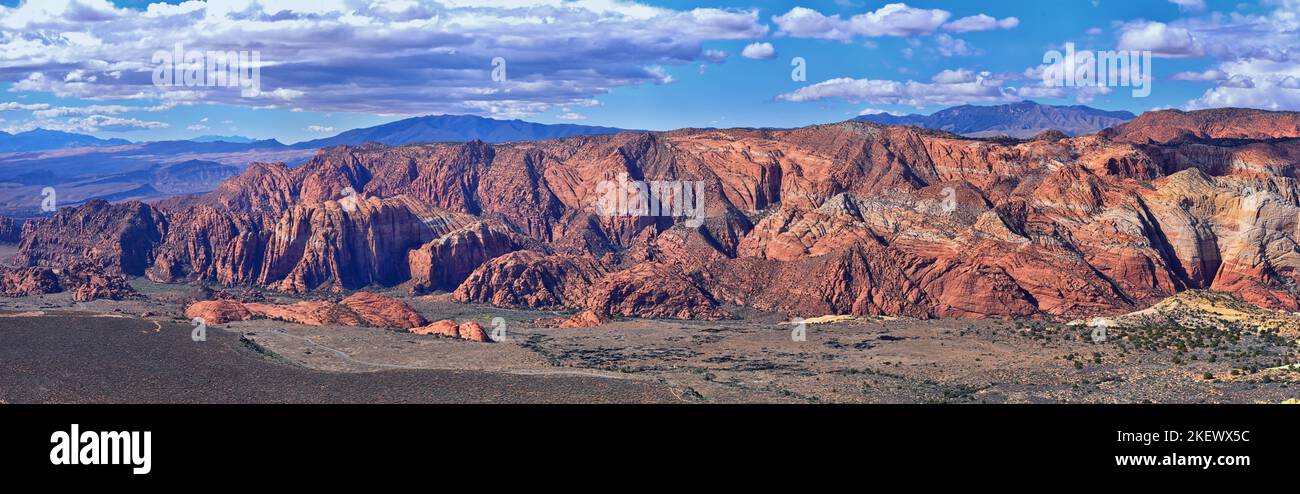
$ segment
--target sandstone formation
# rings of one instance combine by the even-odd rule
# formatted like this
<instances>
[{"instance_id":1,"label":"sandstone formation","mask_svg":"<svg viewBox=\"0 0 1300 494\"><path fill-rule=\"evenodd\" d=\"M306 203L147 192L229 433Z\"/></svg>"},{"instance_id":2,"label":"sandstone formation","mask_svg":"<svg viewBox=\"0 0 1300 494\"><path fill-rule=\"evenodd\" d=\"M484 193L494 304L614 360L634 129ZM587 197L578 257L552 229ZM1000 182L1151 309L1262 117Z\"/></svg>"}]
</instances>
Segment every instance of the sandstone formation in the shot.
<instances>
[{"instance_id":1,"label":"sandstone formation","mask_svg":"<svg viewBox=\"0 0 1300 494\"><path fill-rule=\"evenodd\" d=\"M340 304L360 316L368 325L378 327L385 327L408 328L421 326L428 323L420 314L403 302L392 298L367 292L359 292L342 300Z\"/></svg>"},{"instance_id":2,"label":"sandstone formation","mask_svg":"<svg viewBox=\"0 0 1300 494\"><path fill-rule=\"evenodd\" d=\"M17 297L58 292L62 290L59 278L52 269L39 267L30 267L17 269L6 269L0 268L0 295L11 297Z\"/></svg>"},{"instance_id":3,"label":"sandstone formation","mask_svg":"<svg viewBox=\"0 0 1300 494\"><path fill-rule=\"evenodd\" d=\"M228 300L198 301L188 307L185 312L186 319L202 318L206 324L222 324L233 321L243 321L252 319L252 313L242 304L236 301Z\"/></svg>"},{"instance_id":4,"label":"sandstone formation","mask_svg":"<svg viewBox=\"0 0 1300 494\"><path fill-rule=\"evenodd\" d=\"M422 335L438 335L447 337L463 339L478 342L490 342L492 341L484 330L481 325L474 321L468 321L459 325L451 320L441 320L428 325L409 329L411 333Z\"/></svg>"},{"instance_id":5,"label":"sandstone formation","mask_svg":"<svg viewBox=\"0 0 1300 494\"><path fill-rule=\"evenodd\" d=\"M260 318L278 320L312 326L334 325L409 329L425 325L425 319L403 302L389 297L365 292L359 292L338 302L327 300L308 300L284 305L254 302L241 302L227 299L195 302L186 309L186 317L204 317L209 324L216 324Z\"/></svg>"},{"instance_id":6,"label":"sandstone formation","mask_svg":"<svg viewBox=\"0 0 1300 494\"><path fill-rule=\"evenodd\" d=\"M455 338L459 338L459 331L458 326L453 320L441 320L425 326L409 329L411 333L422 335L438 335Z\"/></svg>"},{"instance_id":7,"label":"sandstone formation","mask_svg":"<svg viewBox=\"0 0 1300 494\"><path fill-rule=\"evenodd\" d=\"M1300 311L1300 127L1300 113L1223 109L1192 112L1156 111L1097 134L1072 138L1049 132L1030 140L965 138L940 131L852 122L784 130L729 129L617 134L491 145L479 142L400 146L371 145L327 148L303 165L256 164L205 196L158 205L89 203L25 225L18 260L30 266L58 266L83 257L111 274L143 275L160 282L196 281L298 292L340 292L375 285L451 291L453 300L521 307L590 311L591 317L724 318L735 305L801 316L836 314L898 314L919 317L1011 317L1126 313L1190 289L1221 290L1265 307ZM683 216L611 216L596 207L613 184L684 183L699 184L702 220L697 226ZM313 302L292 308L248 308L287 319L370 323L345 304ZM633 187L621 200L653 210L673 206L669 199ZM387 325L411 320L381 319Z\"/></svg>"},{"instance_id":8,"label":"sandstone formation","mask_svg":"<svg viewBox=\"0 0 1300 494\"><path fill-rule=\"evenodd\" d=\"M154 252L167 226L167 219L163 213L147 205L137 202L114 204L101 200L92 200L78 207L60 209L53 217L26 222L17 260L31 266L53 266L84 265L110 273L141 275L154 260Z\"/></svg>"},{"instance_id":9,"label":"sandstone formation","mask_svg":"<svg viewBox=\"0 0 1300 494\"><path fill-rule=\"evenodd\" d=\"M546 318L540 319L534 322L542 326L564 328L578 328L595 327L610 321L609 317L594 310L588 309L568 317Z\"/></svg>"},{"instance_id":10,"label":"sandstone formation","mask_svg":"<svg viewBox=\"0 0 1300 494\"><path fill-rule=\"evenodd\" d=\"M106 274L92 270L70 273L72 289L72 300L83 302L100 299L117 300L142 297L139 293L127 283L126 279L120 275Z\"/></svg>"}]
</instances>

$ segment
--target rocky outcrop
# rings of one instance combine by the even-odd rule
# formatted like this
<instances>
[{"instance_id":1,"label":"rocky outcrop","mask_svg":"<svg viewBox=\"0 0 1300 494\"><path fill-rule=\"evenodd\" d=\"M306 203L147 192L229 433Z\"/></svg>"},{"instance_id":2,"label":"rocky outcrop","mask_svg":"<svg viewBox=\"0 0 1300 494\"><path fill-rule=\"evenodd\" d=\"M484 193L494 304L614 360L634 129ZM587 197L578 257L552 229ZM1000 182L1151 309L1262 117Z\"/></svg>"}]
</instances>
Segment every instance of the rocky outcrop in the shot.
<instances>
[{"instance_id":1,"label":"rocky outcrop","mask_svg":"<svg viewBox=\"0 0 1300 494\"><path fill-rule=\"evenodd\" d=\"M1152 112L1099 134L1076 137L1048 134L1029 140L964 138L941 131L853 122L788 129L702 129L592 136L491 145L478 142L391 147L379 145L330 147L299 167L256 164L207 196L157 209L141 204L90 203L26 225L18 259L29 265L59 266L83 257L112 273L139 274L164 282L201 281L295 292L335 292L407 284L415 291L451 290L453 300L519 307L590 311L598 320L607 316L721 319L731 304L798 315L873 314L968 318L1111 314L1135 310L1188 289L1212 288L1270 308L1300 308L1300 185L1300 113L1226 110ZM369 324L351 308L333 303L260 309L296 320ZM703 217L691 217L658 190L687 184ZM596 205L611 196L620 207L611 212ZM644 206L660 215L623 214Z\"/></svg>"},{"instance_id":2,"label":"rocky outcrop","mask_svg":"<svg viewBox=\"0 0 1300 494\"><path fill-rule=\"evenodd\" d=\"M0 268L0 296L16 297L61 292L62 288L58 275L51 268L37 267L10 269Z\"/></svg>"},{"instance_id":3,"label":"rocky outcrop","mask_svg":"<svg viewBox=\"0 0 1300 494\"><path fill-rule=\"evenodd\" d=\"M453 300L464 302L478 302L510 307L541 308L558 308L582 306L591 295L593 286L609 272L598 260L588 256L548 255L535 251L519 251L501 256L485 264L471 274L452 295Z\"/></svg>"},{"instance_id":4,"label":"rocky outcrop","mask_svg":"<svg viewBox=\"0 0 1300 494\"><path fill-rule=\"evenodd\" d=\"M1220 108L1187 112L1176 110L1164 110L1148 112L1127 123L1106 130L1101 133L1112 140L1135 143L1166 144L1185 141L1223 139L1246 140L1259 140L1300 137L1300 113L1237 108Z\"/></svg>"},{"instance_id":5,"label":"rocky outcrop","mask_svg":"<svg viewBox=\"0 0 1300 494\"><path fill-rule=\"evenodd\" d=\"M30 266L69 266L75 264L85 265L111 273L141 275L153 263L154 251L167 228L167 221L163 214L149 205L134 201L120 204L111 204L102 200L92 200L80 206L61 209L50 218L27 222L16 259Z\"/></svg>"},{"instance_id":6,"label":"rocky outcrop","mask_svg":"<svg viewBox=\"0 0 1300 494\"><path fill-rule=\"evenodd\" d=\"M500 227L493 227L483 222L476 222L465 227L449 232L410 252L408 259L411 278L415 283L411 290L418 292L425 292L435 290L454 290L476 269L484 263L518 248L511 234Z\"/></svg>"},{"instance_id":7,"label":"rocky outcrop","mask_svg":"<svg viewBox=\"0 0 1300 494\"><path fill-rule=\"evenodd\" d=\"M226 300L199 301L192 304L186 309L186 317L204 317L206 322L212 324L261 318L278 320L311 326L321 326L330 325L408 329L424 325L427 321L404 302L385 296L364 292L359 292L338 302L327 300L308 300L284 305L280 304Z\"/></svg>"},{"instance_id":8,"label":"rocky outcrop","mask_svg":"<svg viewBox=\"0 0 1300 494\"><path fill-rule=\"evenodd\" d=\"M451 320L441 320L428 325L409 329L411 333L422 335L436 335L478 342L493 342L480 324L474 321L468 321L464 323L458 324Z\"/></svg>"},{"instance_id":9,"label":"rocky outcrop","mask_svg":"<svg viewBox=\"0 0 1300 494\"><path fill-rule=\"evenodd\" d=\"M563 328L580 328L595 327L610 321L609 317L594 310L587 309L568 317L546 318L540 319L534 322L541 326Z\"/></svg>"},{"instance_id":10,"label":"rocky outcrop","mask_svg":"<svg viewBox=\"0 0 1300 494\"><path fill-rule=\"evenodd\" d=\"M459 338L459 331L458 326L453 320L440 320L425 326L409 329L411 333L422 335L437 335L455 338Z\"/></svg>"},{"instance_id":11,"label":"rocky outcrop","mask_svg":"<svg viewBox=\"0 0 1300 494\"><path fill-rule=\"evenodd\" d=\"M630 317L716 320L731 317L729 313L719 307L717 302L691 277L670 266L645 263L625 270L612 273L593 288L592 293L584 302L582 306L601 315L618 315Z\"/></svg>"},{"instance_id":12,"label":"rocky outcrop","mask_svg":"<svg viewBox=\"0 0 1300 494\"><path fill-rule=\"evenodd\" d=\"M69 277L72 288L71 292L73 301L86 302L100 299L115 300L123 300L131 298L139 298L143 296L129 285L122 275L107 274L91 270L70 273Z\"/></svg>"},{"instance_id":13,"label":"rocky outcrop","mask_svg":"<svg viewBox=\"0 0 1300 494\"><path fill-rule=\"evenodd\" d=\"M338 325L343 326L365 326L366 322L361 316L347 307L329 300L309 300L286 305L281 305L266 303L247 303L242 305L256 318L261 318L278 320L310 326Z\"/></svg>"},{"instance_id":14,"label":"rocky outcrop","mask_svg":"<svg viewBox=\"0 0 1300 494\"><path fill-rule=\"evenodd\" d=\"M190 319L200 318L207 324L223 324L234 321L243 321L252 319L253 315L242 303L231 300L213 300L197 302L189 306L185 311L185 318Z\"/></svg>"},{"instance_id":15,"label":"rocky outcrop","mask_svg":"<svg viewBox=\"0 0 1300 494\"><path fill-rule=\"evenodd\" d=\"M428 322L408 305L398 300L388 297L367 292L359 292L341 300L340 304L360 316L369 326L383 327L408 328L422 326Z\"/></svg>"}]
</instances>

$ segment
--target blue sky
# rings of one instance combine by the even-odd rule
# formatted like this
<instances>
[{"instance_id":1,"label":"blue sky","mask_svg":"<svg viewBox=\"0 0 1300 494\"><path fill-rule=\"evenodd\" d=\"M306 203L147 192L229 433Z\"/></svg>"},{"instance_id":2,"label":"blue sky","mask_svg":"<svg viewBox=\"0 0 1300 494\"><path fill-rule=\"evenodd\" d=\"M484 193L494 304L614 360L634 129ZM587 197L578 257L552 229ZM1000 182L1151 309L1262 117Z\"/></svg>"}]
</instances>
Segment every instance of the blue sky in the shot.
<instances>
[{"instance_id":1,"label":"blue sky","mask_svg":"<svg viewBox=\"0 0 1300 494\"><path fill-rule=\"evenodd\" d=\"M81 0L0 1L0 130L14 132L39 127L139 140L180 139L206 134L235 134L294 142L416 115L446 113L659 130L685 127L794 126L844 120L865 112L927 113L956 104L995 104L1023 99L1140 112L1151 109L1237 106L1300 111L1300 0L1228 1L1206 0L1003 0L998 2L821 0L780 1L576 0L323 0L172 2ZM1152 94L1139 99L1127 88L1046 88L1040 78L1044 54L1069 42L1081 50L1144 50L1154 53ZM194 50L257 50L262 60L261 95L249 98L233 88L160 87L152 83L152 52L172 49L177 41ZM506 80L493 81L491 59L500 56L506 61ZM792 58L806 60L807 79L791 80Z\"/></svg>"}]
</instances>

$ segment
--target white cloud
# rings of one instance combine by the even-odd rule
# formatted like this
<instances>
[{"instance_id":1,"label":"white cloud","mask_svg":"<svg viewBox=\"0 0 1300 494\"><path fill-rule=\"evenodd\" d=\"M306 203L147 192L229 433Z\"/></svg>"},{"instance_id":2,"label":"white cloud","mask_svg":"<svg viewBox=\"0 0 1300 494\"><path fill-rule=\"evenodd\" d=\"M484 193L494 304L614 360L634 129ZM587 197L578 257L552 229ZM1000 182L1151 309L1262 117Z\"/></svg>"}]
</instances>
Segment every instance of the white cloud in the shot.
<instances>
[{"instance_id":1,"label":"white cloud","mask_svg":"<svg viewBox=\"0 0 1300 494\"><path fill-rule=\"evenodd\" d=\"M194 124L186 127L187 130L194 131L198 131L205 130L208 128L206 125L198 124Z\"/></svg>"},{"instance_id":2,"label":"white cloud","mask_svg":"<svg viewBox=\"0 0 1300 494\"><path fill-rule=\"evenodd\" d=\"M940 34L934 37L936 44L935 50L944 57L981 55L982 51L970 45L966 41L944 34Z\"/></svg>"},{"instance_id":3,"label":"white cloud","mask_svg":"<svg viewBox=\"0 0 1300 494\"><path fill-rule=\"evenodd\" d=\"M92 105L76 107L62 106L33 111L33 117L49 119L69 116L104 115L117 114L136 111L147 112L155 112L167 110L174 106L170 104L142 107L121 105Z\"/></svg>"},{"instance_id":4,"label":"white cloud","mask_svg":"<svg viewBox=\"0 0 1300 494\"><path fill-rule=\"evenodd\" d=\"M335 128L331 126L314 125L310 125L305 129L310 132L321 133L333 133L335 130Z\"/></svg>"},{"instance_id":5,"label":"white cloud","mask_svg":"<svg viewBox=\"0 0 1300 494\"><path fill-rule=\"evenodd\" d=\"M51 106L47 104L26 104L15 102L0 102L0 112L11 111L36 111L48 109Z\"/></svg>"},{"instance_id":6,"label":"white cloud","mask_svg":"<svg viewBox=\"0 0 1300 494\"><path fill-rule=\"evenodd\" d=\"M576 121L585 120L588 118L584 115L578 114L566 108L563 109L561 114L557 116L558 119L565 120Z\"/></svg>"},{"instance_id":7,"label":"white cloud","mask_svg":"<svg viewBox=\"0 0 1300 494\"><path fill-rule=\"evenodd\" d=\"M763 42L759 43L752 43L744 47L741 54L745 58L766 60L775 58L777 54L775 48L771 43Z\"/></svg>"},{"instance_id":8,"label":"white cloud","mask_svg":"<svg viewBox=\"0 0 1300 494\"><path fill-rule=\"evenodd\" d=\"M1126 24L1120 29L1118 48L1122 50L1137 51L1151 51L1153 55L1168 57L1180 57L1199 56L1203 54L1203 50L1189 29L1173 26L1160 22L1139 21Z\"/></svg>"},{"instance_id":9,"label":"white cloud","mask_svg":"<svg viewBox=\"0 0 1300 494\"><path fill-rule=\"evenodd\" d=\"M10 127L7 131L25 131L40 128L67 132L84 133L90 133L102 131L112 131L117 132L160 129L169 127L168 123L156 121L148 121L131 118L122 118L103 115L90 115L90 116L60 120L33 120L25 121Z\"/></svg>"},{"instance_id":10,"label":"white cloud","mask_svg":"<svg viewBox=\"0 0 1300 494\"><path fill-rule=\"evenodd\" d=\"M985 14L979 14L972 16L965 17L942 25L943 29L954 32L959 33L975 31L984 31L1000 29L1010 29L1019 26L1019 19L1015 17L1008 17L1000 20Z\"/></svg>"},{"instance_id":11,"label":"white cloud","mask_svg":"<svg viewBox=\"0 0 1300 494\"><path fill-rule=\"evenodd\" d=\"M753 40L769 33L756 10L701 8L676 10L622 0L324 0L320 1L192 0L177 5L151 4L143 12L115 7L104 0L39 0L0 9L0 83L11 82L11 91L29 91L108 102L148 100L402 115L436 113L534 114L556 106L583 104L618 87L672 82L662 68L723 60L726 54L701 46L712 40ZM243 98L236 88L153 87L151 78L153 52L172 49L177 41L194 50L259 50L262 62L260 98ZM492 80L492 58L505 58L508 77L500 82Z\"/></svg>"},{"instance_id":12,"label":"white cloud","mask_svg":"<svg viewBox=\"0 0 1300 494\"><path fill-rule=\"evenodd\" d=\"M1216 69L1208 69L1201 72L1186 71L1174 74L1171 78L1172 80L1191 81L1218 81L1228 79L1228 75L1221 71Z\"/></svg>"},{"instance_id":13,"label":"white cloud","mask_svg":"<svg viewBox=\"0 0 1300 494\"><path fill-rule=\"evenodd\" d=\"M798 89L778 96L778 101L805 102L832 99L842 99L857 103L912 106L917 108L935 105L951 105L969 103L990 103L1013 102L1021 99L1013 89L1003 87L1002 81L985 72L976 73L963 70L947 70L934 76L930 82L842 78L832 79Z\"/></svg>"},{"instance_id":14,"label":"white cloud","mask_svg":"<svg viewBox=\"0 0 1300 494\"><path fill-rule=\"evenodd\" d=\"M1187 103L1184 108L1197 109L1223 107L1244 107L1280 110L1300 111L1300 66L1293 63L1259 59L1249 59L1222 63L1214 70L1228 76L1220 80L1219 85L1206 91L1203 95Z\"/></svg>"},{"instance_id":15,"label":"white cloud","mask_svg":"<svg viewBox=\"0 0 1300 494\"><path fill-rule=\"evenodd\" d=\"M970 70L966 69L946 69L931 77L931 81L942 84L952 84L972 82L977 79L977 74Z\"/></svg>"},{"instance_id":16,"label":"white cloud","mask_svg":"<svg viewBox=\"0 0 1300 494\"><path fill-rule=\"evenodd\" d=\"M924 9L914 8L902 3L890 3L872 12L856 15L844 20L838 15L826 16L815 10L797 6L783 15L772 17L773 22L778 26L778 34L795 37L842 40L850 40L856 37L909 36L934 33L951 15L949 11L938 9Z\"/></svg>"}]
</instances>

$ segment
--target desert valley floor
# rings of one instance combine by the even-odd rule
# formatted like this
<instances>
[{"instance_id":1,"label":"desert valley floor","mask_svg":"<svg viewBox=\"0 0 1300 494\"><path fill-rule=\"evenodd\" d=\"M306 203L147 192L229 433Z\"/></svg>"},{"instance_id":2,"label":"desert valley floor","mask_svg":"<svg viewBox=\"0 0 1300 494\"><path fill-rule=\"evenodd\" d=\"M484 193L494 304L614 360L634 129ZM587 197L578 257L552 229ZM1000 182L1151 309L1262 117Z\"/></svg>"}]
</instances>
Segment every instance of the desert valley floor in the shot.
<instances>
[{"instance_id":1,"label":"desert valley floor","mask_svg":"<svg viewBox=\"0 0 1300 494\"><path fill-rule=\"evenodd\" d=\"M506 341L489 343L375 328L301 325L271 320L242 321L209 327L206 342L191 341L191 324L183 317L186 286L157 284L136 278L131 284L147 298L119 301L74 302L67 293L0 299L0 403L57 402L383 402L920 403L1154 403L1213 402L1280 403L1300 395L1293 363L1294 326L1260 332L1229 324L1218 330L1148 326L1115 333L1109 342L1093 343L1088 326L1061 322L849 317L807 326L806 341L793 341L789 324L771 314L745 313L738 319L711 322L620 319L589 328L546 328L535 322L557 313L504 309L451 302L445 293L418 297L385 293L406 302L429 319L477 320L486 328L496 316L506 320ZM1217 297L1193 296L1183 310L1196 305ZM1226 320L1222 306L1210 309ZM293 300L276 294L278 303Z\"/></svg>"}]
</instances>

